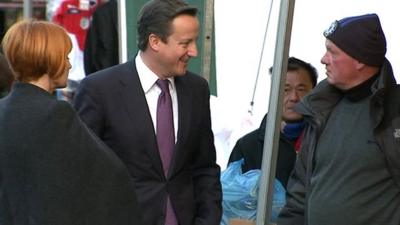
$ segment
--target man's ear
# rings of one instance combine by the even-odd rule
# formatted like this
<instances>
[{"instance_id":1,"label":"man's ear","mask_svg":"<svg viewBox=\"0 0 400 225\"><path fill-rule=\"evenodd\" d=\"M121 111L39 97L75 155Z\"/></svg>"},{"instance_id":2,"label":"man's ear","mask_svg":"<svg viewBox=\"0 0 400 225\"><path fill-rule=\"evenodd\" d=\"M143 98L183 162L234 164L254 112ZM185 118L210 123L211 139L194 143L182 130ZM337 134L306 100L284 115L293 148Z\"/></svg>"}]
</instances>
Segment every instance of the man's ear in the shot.
<instances>
[{"instance_id":1,"label":"man's ear","mask_svg":"<svg viewBox=\"0 0 400 225\"><path fill-rule=\"evenodd\" d=\"M154 34L150 34L148 38L149 40L149 47L154 51L158 52L160 47L161 42L162 42L160 38L156 35Z\"/></svg>"},{"instance_id":2,"label":"man's ear","mask_svg":"<svg viewBox=\"0 0 400 225\"><path fill-rule=\"evenodd\" d=\"M356 62L356 69L359 71L365 67L367 65L363 63L358 61L357 59Z\"/></svg>"}]
</instances>

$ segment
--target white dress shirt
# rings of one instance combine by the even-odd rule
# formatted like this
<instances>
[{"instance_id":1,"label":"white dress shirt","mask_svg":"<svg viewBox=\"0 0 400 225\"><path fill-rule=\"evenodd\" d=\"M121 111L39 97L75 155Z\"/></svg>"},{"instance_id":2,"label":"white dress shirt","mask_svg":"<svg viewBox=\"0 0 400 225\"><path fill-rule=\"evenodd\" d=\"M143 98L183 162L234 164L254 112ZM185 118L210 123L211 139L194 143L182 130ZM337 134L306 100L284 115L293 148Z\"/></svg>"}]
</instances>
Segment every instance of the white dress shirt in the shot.
<instances>
[{"instance_id":1,"label":"white dress shirt","mask_svg":"<svg viewBox=\"0 0 400 225\"><path fill-rule=\"evenodd\" d=\"M161 92L161 90L155 82L160 78L156 74L149 69L144 63L140 55L141 53L139 51L135 59L136 66L140 81L144 92L153 123L156 134L157 132L156 130L157 124L156 118L157 114L157 106L158 98ZM168 78L169 82L169 86L170 94L172 99L173 113L174 126L175 136L175 144L177 139L178 121L178 103L176 90L173 76L172 78Z\"/></svg>"}]
</instances>

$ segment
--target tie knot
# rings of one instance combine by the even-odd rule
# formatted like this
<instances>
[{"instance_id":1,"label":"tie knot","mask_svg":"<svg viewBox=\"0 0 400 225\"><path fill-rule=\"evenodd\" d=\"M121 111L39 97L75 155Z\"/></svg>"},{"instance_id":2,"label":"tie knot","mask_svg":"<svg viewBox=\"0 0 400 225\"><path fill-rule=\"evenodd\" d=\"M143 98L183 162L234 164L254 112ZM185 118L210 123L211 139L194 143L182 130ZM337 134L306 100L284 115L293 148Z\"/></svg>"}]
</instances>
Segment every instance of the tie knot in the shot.
<instances>
[{"instance_id":1,"label":"tie knot","mask_svg":"<svg viewBox=\"0 0 400 225\"><path fill-rule=\"evenodd\" d=\"M156 82L156 83L162 91L163 92L169 93L169 80L167 79L163 80L159 79Z\"/></svg>"}]
</instances>

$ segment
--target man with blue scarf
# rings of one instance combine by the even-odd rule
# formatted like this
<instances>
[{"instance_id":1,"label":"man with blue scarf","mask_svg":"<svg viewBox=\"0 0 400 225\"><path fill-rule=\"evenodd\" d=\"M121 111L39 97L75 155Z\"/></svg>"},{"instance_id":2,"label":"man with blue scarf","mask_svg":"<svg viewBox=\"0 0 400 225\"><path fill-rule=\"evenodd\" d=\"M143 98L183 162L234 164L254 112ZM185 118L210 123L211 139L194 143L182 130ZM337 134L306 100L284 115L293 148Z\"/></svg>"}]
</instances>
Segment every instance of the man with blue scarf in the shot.
<instances>
[{"instance_id":1,"label":"man with blue scarf","mask_svg":"<svg viewBox=\"0 0 400 225\"><path fill-rule=\"evenodd\" d=\"M276 172L276 177L285 188L296 159L296 152L300 144L302 131L304 127L303 116L294 111L294 107L304 96L310 92L317 82L317 73L315 68L310 64L294 57L289 57L285 84L282 117L282 126L280 138ZM257 169L261 169L267 115L265 115L259 128L247 134L238 140L232 151L229 159L229 163L243 158L244 162L242 166L242 172L244 173L250 170ZM270 73L273 71L271 67Z\"/></svg>"}]
</instances>

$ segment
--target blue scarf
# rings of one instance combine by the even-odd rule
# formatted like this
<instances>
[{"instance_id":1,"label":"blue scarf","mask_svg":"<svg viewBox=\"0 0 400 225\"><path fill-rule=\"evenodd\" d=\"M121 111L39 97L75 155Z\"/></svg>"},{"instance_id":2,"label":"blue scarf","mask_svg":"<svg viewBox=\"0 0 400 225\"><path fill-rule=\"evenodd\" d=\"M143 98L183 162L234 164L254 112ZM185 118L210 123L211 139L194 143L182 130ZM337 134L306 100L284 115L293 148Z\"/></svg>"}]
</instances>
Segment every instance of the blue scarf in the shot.
<instances>
[{"instance_id":1,"label":"blue scarf","mask_svg":"<svg viewBox=\"0 0 400 225\"><path fill-rule=\"evenodd\" d=\"M288 123L287 123L283 129L283 132L282 132L285 137L290 140L294 140L298 138L300 135L305 125L304 121L300 121L302 122Z\"/></svg>"}]
</instances>

